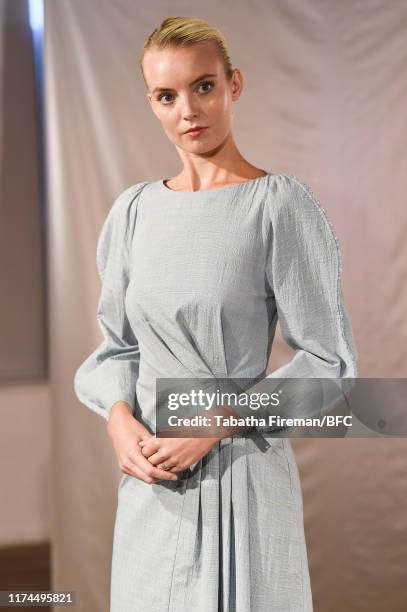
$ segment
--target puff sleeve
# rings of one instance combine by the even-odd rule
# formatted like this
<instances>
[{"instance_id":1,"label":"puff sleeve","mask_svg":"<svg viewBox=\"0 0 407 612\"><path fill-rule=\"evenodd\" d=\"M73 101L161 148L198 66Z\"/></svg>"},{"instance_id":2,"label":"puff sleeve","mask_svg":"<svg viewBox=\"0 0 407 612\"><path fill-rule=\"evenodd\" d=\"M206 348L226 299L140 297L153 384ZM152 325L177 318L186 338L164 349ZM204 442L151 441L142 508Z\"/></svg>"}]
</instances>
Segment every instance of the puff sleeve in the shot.
<instances>
[{"instance_id":1,"label":"puff sleeve","mask_svg":"<svg viewBox=\"0 0 407 612\"><path fill-rule=\"evenodd\" d=\"M326 213L307 186L294 176L279 175L278 198L271 198L268 207L272 232L270 252L266 267L267 278L274 297L283 338L296 352L291 361L273 372L266 378L302 377L341 378L357 376L357 354L350 322L343 303L341 283L342 265L339 243Z\"/></svg>"},{"instance_id":2,"label":"puff sleeve","mask_svg":"<svg viewBox=\"0 0 407 612\"><path fill-rule=\"evenodd\" d=\"M103 341L85 360L76 371L74 377L74 390L79 400L89 408L108 420L112 405L119 400L126 401L134 411L136 384L139 372L139 345L126 316L125 305L125 296L130 277L130 247L136 220L139 195L146 183L138 183L123 191L115 200L105 220L97 242L96 256L97 266L101 282L101 289L97 311L97 320L103 336Z\"/></svg>"},{"instance_id":3,"label":"puff sleeve","mask_svg":"<svg viewBox=\"0 0 407 612\"><path fill-rule=\"evenodd\" d=\"M350 322L343 303L341 284L342 263L338 240L326 213L307 186L294 176L278 175L269 190L265 218L267 228L268 246L265 270L265 278L270 300L275 302L274 312L279 321L283 338L296 352L289 362L258 381L255 386L244 392L248 395L265 381L264 390L270 393L274 390L269 379L296 378L327 378L342 379L334 382L340 389L338 395L352 387L357 376L357 354ZM230 406L241 416L252 414L251 410L235 403ZM298 402L297 416L306 404ZM282 407L282 414L291 406Z\"/></svg>"}]
</instances>

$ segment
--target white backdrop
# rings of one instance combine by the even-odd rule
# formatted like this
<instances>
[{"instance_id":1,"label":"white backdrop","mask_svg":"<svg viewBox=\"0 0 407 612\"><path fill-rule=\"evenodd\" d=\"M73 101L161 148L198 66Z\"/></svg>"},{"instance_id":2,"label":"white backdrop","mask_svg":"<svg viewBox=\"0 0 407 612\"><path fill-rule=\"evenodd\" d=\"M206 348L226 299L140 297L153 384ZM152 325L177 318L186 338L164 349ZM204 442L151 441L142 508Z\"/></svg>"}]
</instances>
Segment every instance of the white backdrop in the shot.
<instances>
[{"instance_id":1,"label":"white backdrop","mask_svg":"<svg viewBox=\"0 0 407 612\"><path fill-rule=\"evenodd\" d=\"M406 376L406 249L407 211L405 205L406 181L406 4L401 1L354 2L275 0L182 2L111 0L46 0L46 109L50 268L50 311L53 415L55 514L53 533L54 589L75 589L78 599L77 610L93 612L108 610L111 547L119 470L105 428L106 422L77 402L73 390L73 372L101 339L95 315L99 289L95 257L96 241L108 209L120 191L137 181L171 177L180 170L178 156L149 108L137 61L145 38L168 15L194 15L208 20L221 29L229 43L233 64L242 70L246 88L235 109L235 133L239 149L251 162L272 172L294 174L310 186L333 222L341 247L343 263L343 292L358 347L360 377ZM405 473L407 461L405 440L297 440L292 441L302 477L305 519L315 610L326 612L395 612L406 609L405 579L407 526ZM292 356L278 335L274 347L269 372Z\"/></svg>"}]
</instances>

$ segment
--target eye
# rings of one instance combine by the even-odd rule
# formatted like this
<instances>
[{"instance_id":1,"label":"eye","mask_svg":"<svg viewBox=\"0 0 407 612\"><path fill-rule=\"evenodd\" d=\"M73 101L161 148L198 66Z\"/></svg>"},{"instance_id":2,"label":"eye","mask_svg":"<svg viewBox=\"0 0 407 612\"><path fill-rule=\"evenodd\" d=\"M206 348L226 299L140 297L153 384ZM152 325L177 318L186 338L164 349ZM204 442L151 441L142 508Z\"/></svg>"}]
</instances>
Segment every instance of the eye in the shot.
<instances>
[{"instance_id":1,"label":"eye","mask_svg":"<svg viewBox=\"0 0 407 612\"><path fill-rule=\"evenodd\" d=\"M160 94L159 94L157 98L156 97L157 101L161 102L165 105L167 105L171 104L173 100L164 100L164 98L168 97L173 98L172 94L168 92L164 92ZM201 87L210 88L200 92L205 94L210 92L213 88L214 86L214 82L212 81L204 81L199 84L198 89Z\"/></svg>"},{"instance_id":2,"label":"eye","mask_svg":"<svg viewBox=\"0 0 407 612\"><path fill-rule=\"evenodd\" d=\"M202 81L204 82L200 83L199 87L203 87L208 86L210 87L210 89L203 92L204 93L208 93L214 86L214 82L210 81Z\"/></svg>"},{"instance_id":3,"label":"eye","mask_svg":"<svg viewBox=\"0 0 407 612\"><path fill-rule=\"evenodd\" d=\"M169 93L164 93L160 94L157 98L157 101L161 102L164 97L167 96L171 96L171 94ZM163 102L164 104L168 104L170 102Z\"/></svg>"}]
</instances>

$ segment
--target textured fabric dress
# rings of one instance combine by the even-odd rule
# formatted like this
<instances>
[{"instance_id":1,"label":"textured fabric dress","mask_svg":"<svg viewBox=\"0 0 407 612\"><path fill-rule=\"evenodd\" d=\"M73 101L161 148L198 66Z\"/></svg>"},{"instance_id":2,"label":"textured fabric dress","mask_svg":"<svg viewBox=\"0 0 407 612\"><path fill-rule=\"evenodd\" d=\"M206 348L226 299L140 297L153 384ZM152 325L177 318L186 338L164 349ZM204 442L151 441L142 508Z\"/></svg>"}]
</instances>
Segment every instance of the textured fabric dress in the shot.
<instances>
[{"instance_id":1,"label":"textured fabric dress","mask_svg":"<svg viewBox=\"0 0 407 612\"><path fill-rule=\"evenodd\" d=\"M356 378L356 352L349 319L343 306L341 286L341 259L339 245L327 215L308 187L294 176L269 174L239 184L196 192L179 192L169 189L163 180L132 185L119 195L106 218L97 246L97 262L102 284L97 316L105 339L75 372L74 387L79 400L107 420L111 406L118 400L128 401L136 418L155 433L156 378L264 377L278 319L284 339L296 352L289 363L274 371L269 377ZM223 439L187 471L186 479L148 484L124 473L119 485L112 558L110 611L114 612L249 612L309 612L313 610L303 519L302 495L298 470L290 441L255 431ZM269 442L265 448L258 444L258 437Z\"/></svg>"}]
</instances>

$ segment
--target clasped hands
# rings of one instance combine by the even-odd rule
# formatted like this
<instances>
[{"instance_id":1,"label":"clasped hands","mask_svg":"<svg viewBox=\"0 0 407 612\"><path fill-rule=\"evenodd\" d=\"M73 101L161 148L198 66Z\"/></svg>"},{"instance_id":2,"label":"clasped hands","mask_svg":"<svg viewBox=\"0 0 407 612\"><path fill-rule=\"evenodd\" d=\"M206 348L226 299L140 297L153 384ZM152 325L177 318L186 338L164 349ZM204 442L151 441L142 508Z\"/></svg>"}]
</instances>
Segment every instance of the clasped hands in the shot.
<instances>
[{"instance_id":1,"label":"clasped hands","mask_svg":"<svg viewBox=\"0 0 407 612\"><path fill-rule=\"evenodd\" d=\"M196 437L188 437L190 430L189 428L184 429L177 427L177 437L158 437L154 435L146 439L142 440L138 443L142 450L142 454L155 466L168 472L175 473L184 470L207 454L214 444L224 437L229 436L242 431L242 427L236 428L216 428L208 431L214 436ZM230 407L221 405L207 414L211 416L217 415L228 416L234 414ZM184 432L186 437L181 437Z\"/></svg>"},{"instance_id":2,"label":"clasped hands","mask_svg":"<svg viewBox=\"0 0 407 612\"><path fill-rule=\"evenodd\" d=\"M187 468L208 453L212 447L220 439L217 437L205 437L201 438L193 437L159 437L153 435L138 442L144 457L153 465L157 467L173 474L181 471Z\"/></svg>"},{"instance_id":3,"label":"clasped hands","mask_svg":"<svg viewBox=\"0 0 407 612\"><path fill-rule=\"evenodd\" d=\"M158 437L150 433L143 424L133 417L130 406L126 402L118 401L113 405L108 423L108 432L111 437L121 471L137 478L149 484L162 480L178 480L177 472L184 470L207 454L215 443L224 438L242 430L242 428L225 428L207 431L205 437L190 437L190 428L185 428L185 437L181 437L184 431L177 427L178 437ZM230 416L234 412L227 406L219 406L210 411L212 415Z\"/></svg>"}]
</instances>

